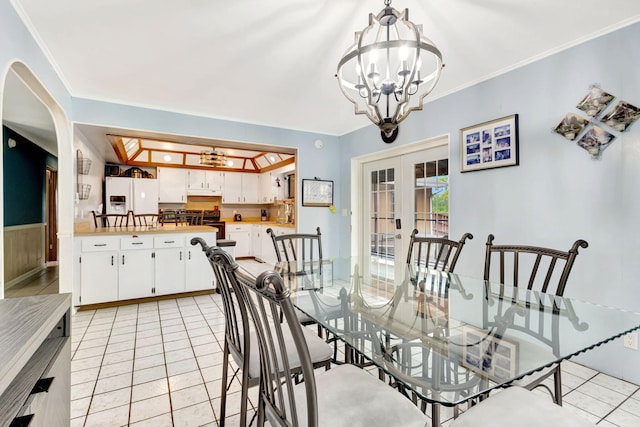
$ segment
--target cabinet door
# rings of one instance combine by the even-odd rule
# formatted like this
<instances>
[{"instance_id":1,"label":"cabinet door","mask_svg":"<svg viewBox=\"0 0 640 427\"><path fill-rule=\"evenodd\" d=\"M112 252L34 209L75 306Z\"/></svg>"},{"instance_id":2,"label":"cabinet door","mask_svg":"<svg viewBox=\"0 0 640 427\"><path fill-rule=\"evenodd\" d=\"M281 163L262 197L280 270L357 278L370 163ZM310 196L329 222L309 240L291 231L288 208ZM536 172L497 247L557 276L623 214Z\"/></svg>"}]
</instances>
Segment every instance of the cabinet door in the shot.
<instances>
[{"instance_id":1,"label":"cabinet door","mask_svg":"<svg viewBox=\"0 0 640 427\"><path fill-rule=\"evenodd\" d=\"M158 182L158 194L159 202L164 203L182 203L186 202L186 173L184 169L159 167L157 168Z\"/></svg>"},{"instance_id":2,"label":"cabinet door","mask_svg":"<svg viewBox=\"0 0 640 427\"><path fill-rule=\"evenodd\" d=\"M153 250L147 249L142 250L120 251L118 258L118 271L119 275L118 298L122 300L152 296L154 284L154 265Z\"/></svg>"},{"instance_id":3,"label":"cabinet door","mask_svg":"<svg viewBox=\"0 0 640 427\"><path fill-rule=\"evenodd\" d=\"M195 237L199 237L204 239L208 246L215 246L216 242L216 233L204 233L191 233L185 235L186 256L185 267L185 291L212 290L215 286L215 278L213 270L206 255L199 244L195 245L191 245L191 239Z\"/></svg>"},{"instance_id":4,"label":"cabinet door","mask_svg":"<svg viewBox=\"0 0 640 427\"><path fill-rule=\"evenodd\" d=\"M168 249L158 249L155 253L155 295L162 295L185 292L185 248L170 248Z\"/></svg>"},{"instance_id":5,"label":"cabinet door","mask_svg":"<svg viewBox=\"0 0 640 427\"><path fill-rule=\"evenodd\" d=\"M223 181L223 173L216 171L206 171L205 178L205 188L214 196L218 196L222 195Z\"/></svg>"},{"instance_id":6,"label":"cabinet door","mask_svg":"<svg viewBox=\"0 0 640 427\"><path fill-rule=\"evenodd\" d=\"M206 171L202 170L189 169L187 172L187 190L205 190L205 179Z\"/></svg>"},{"instance_id":7,"label":"cabinet door","mask_svg":"<svg viewBox=\"0 0 640 427\"><path fill-rule=\"evenodd\" d=\"M251 246L251 255L256 258L262 259L262 242L261 244L262 235L265 229L263 226L259 225L252 225Z\"/></svg>"},{"instance_id":8,"label":"cabinet door","mask_svg":"<svg viewBox=\"0 0 640 427\"><path fill-rule=\"evenodd\" d=\"M260 186L259 181L260 175L251 173L243 173L242 176L242 203L246 203L253 204L260 203L259 199L260 191Z\"/></svg>"},{"instance_id":9,"label":"cabinet door","mask_svg":"<svg viewBox=\"0 0 640 427\"><path fill-rule=\"evenodd\" d=\"M224 172L224 184L222 198L223 196L223 203L242 203L242 173L236 173Z\"/></svg>"},{"instance_id":10,"label":"cabinet door","mask_svg":"<svg viewBox=\"0 0 640 427\"><path fill-rule=\"evenodd\" d=\"M199 246L195 246L186 249L186 263L185 286L185 291L211 290L211 289L215 288L215 278L213 270L206 255Z\"/></svg>"},{"instance_id":11,"label":"cabinet door","mask_svg":"<svg viewBox=\"0 0 640 427\"><path fill-rule=\"evenodd\" d=\"M274 203L274 196L273 187L275 184L275 175L271 172L267 172L260 175L260 189L261 187L260 203Z\"/></svg>"},{"instance_id":12,"label":"cabinet door","mask_svg":"<svg viewBox=\"0 0 640 427\"><path fill-rule=\"evenodd\" d=\"M251 225L228 225L226 228L228 239L236 241L235 252L235 257L247 257L251 256Z\"/></svg>"},{"instance_id":13,"label":"cabinet door","mask_svg":"<svg viewBox=\"0 0 640 427\"><path fill-rule=\"evenodd\" d=\"M106 251L104 252L97 252L83 253L80 258L80 300L81 304L90 304L114 301L118 300L118 265L117 263L118 251Z\"/></svg>"}]
</instances>

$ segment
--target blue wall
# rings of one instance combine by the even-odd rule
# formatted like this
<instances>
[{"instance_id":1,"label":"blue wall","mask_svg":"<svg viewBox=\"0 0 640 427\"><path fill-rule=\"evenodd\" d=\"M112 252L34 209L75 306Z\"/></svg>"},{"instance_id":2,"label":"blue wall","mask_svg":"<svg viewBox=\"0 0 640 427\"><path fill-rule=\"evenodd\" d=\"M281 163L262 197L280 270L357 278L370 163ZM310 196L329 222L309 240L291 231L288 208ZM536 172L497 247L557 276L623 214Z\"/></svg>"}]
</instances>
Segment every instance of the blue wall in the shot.
<instances>
[{"instance_id":1,"label":"blue wall","mask_svg":"<svg viewBox=\"0 0 640 427\"><path fill-rule=\"evenodd\" d=\"M4 190L4 225L9 226L39 223L45 223L45 189L46 165L57 170L57 158L22 136L3 125L3 151L4 161L3 168ZM16 146L12 148L7 147L10 138L16 141Z\"/></svg>"}]
</instances>

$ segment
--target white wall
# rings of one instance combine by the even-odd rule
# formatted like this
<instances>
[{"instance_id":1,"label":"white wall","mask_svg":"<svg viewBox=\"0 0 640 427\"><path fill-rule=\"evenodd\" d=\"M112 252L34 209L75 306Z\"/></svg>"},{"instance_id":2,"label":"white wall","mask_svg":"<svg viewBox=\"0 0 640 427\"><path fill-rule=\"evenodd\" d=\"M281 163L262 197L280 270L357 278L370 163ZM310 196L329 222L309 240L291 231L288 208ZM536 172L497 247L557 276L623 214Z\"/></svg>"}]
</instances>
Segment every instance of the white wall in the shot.
<instances>
[{"instance_id":1,"label":"white wall","mask_svg":"<svg viewBox=\"0 0 640 427\"><path fill-rule=\"evenodd\" d=\"M620 99L640 107L640 47L640 23L632 25L427 104L423 111L413 113L400 126L400 135L395 144L404 144L444 134L450 134L450 187L451 237L470 232L476 237L466 245L456 271L475 276L482 275L485 242L489 233L495 234L497 243L518 243L569 249L575 240L581 238L589 242L589 248L580 251L566 291L568 296L640 312L640 246L637 238L640 234L640 222L637 218L640 207L640 123L635 123L625 133L613 132L617 137L598 161L592 160L586 151L551 131L567 112L579 112L575 107L594 82ZM515 113L520 115L520 166L460 174L459 129ZM590 366L640 384L640 352L625 349L619 339L579 357ZM341 169L346 170L352 157L386 148L372 125L342 137ZM345 190L342 202L347 203L351 194ZM348 243L343 239L341 249L348 250ZM349 221L341 223L346 235Z\"/></svg>"}]
</instances>

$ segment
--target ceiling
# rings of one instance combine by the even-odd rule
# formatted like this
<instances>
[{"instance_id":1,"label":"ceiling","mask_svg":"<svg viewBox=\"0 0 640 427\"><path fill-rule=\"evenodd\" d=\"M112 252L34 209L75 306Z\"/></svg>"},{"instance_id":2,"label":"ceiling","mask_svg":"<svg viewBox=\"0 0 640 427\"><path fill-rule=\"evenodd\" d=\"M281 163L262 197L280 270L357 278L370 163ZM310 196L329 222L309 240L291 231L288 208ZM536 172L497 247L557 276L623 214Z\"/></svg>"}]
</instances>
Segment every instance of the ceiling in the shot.
<instances>
[{"instance_id":1,"label":"ceiling","mask_svg":"<svg viewBox=\"0 0 640 427\"><path fill-rule=\"evenodd\" d=\"M112 0L108 2L91 2L79 0L12 0L17 10L46 52L72 96L141 106L242 122L335 135L341 135L371 124L364 115L355 116L352 104L342 95L334 76L339 59L353 41L354 33L367 26L369 13L378 13L384 6L383 0L282 0L278 1L240 0L223 2L211 0ZM433 100L588 39L640 20L640 2L636 0L532 0L525 2L509 0L394 0L391 6L399 10L409 8L409 19L424 26L424 32L442 52L445 65L440 81L427 100ZM34 123L30 113L21 119L14 114L19 105L5 101L5 121L37 130L42 123ZM7 89L6 97L25 95Z\"/></svg>"}]
</instances>

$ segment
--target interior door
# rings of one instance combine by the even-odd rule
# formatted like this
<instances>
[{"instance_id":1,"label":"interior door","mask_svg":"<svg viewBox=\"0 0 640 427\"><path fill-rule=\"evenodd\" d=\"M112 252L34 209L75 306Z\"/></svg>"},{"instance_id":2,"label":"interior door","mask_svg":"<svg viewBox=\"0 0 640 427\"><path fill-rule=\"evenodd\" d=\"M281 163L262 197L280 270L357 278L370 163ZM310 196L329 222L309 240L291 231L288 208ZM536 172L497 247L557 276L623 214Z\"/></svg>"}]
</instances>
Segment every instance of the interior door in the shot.
<instances>
[{"instance_id":1,"label":"interior door","mask_svg":"<svg viewBox=\"0 0 640 427\"><path fill-rule=\"evenodd\" d=\"M363 238L361 253L371 254L371 264L364 267L363 273L368 277L377 278L380 283L393 284L394 277L402 277L409 246L409 237L415 228L421 235L448 236L449 219L448 202L449 185L448 174L448 144L441 144L434 147L411 153L363 164Z\"/></svg>"}]
</instances>

